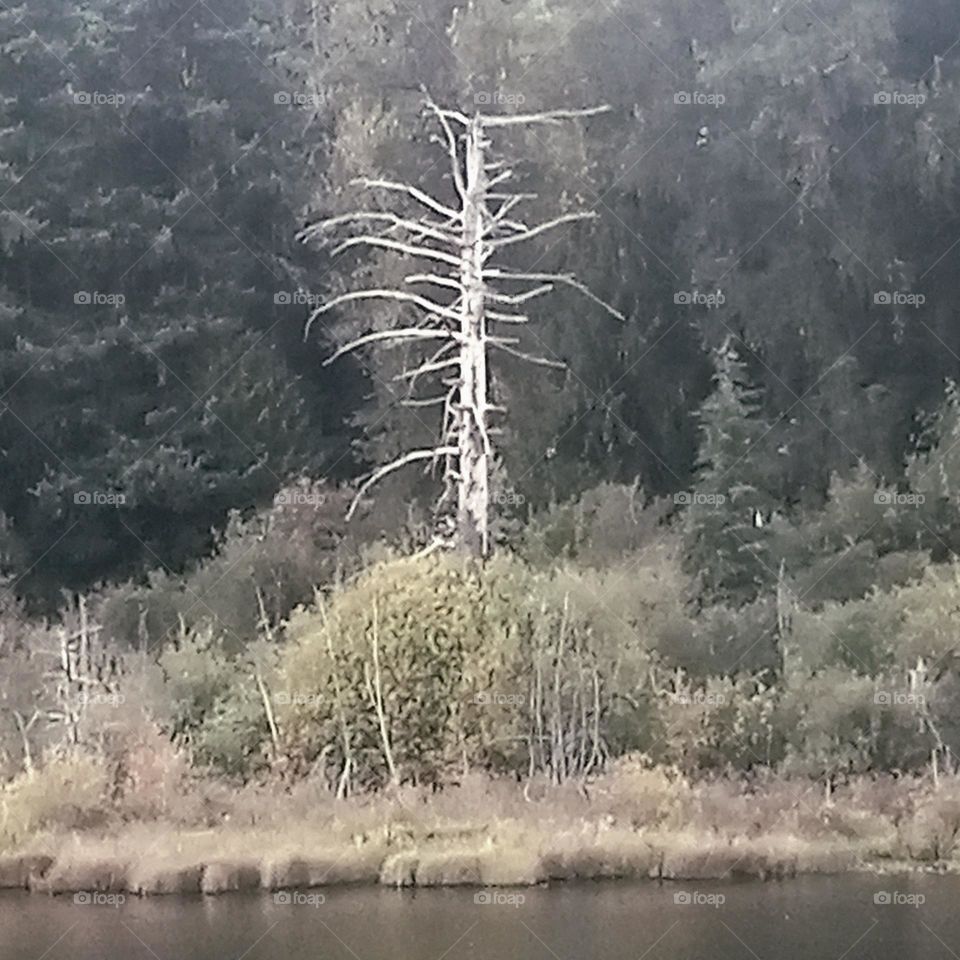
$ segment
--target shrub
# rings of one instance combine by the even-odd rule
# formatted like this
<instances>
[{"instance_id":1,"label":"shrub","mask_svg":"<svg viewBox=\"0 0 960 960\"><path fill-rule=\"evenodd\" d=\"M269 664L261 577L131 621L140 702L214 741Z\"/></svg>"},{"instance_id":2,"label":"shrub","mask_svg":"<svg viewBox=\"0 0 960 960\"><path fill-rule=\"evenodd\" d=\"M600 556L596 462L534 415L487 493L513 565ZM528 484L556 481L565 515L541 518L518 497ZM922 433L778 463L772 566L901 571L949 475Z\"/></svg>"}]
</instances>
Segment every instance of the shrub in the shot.
<instances>
[{"instance_id":1,"label":"shrub","mask_svg":"<svg viewBox=\"0 0 960 960\"><path fill-rule=\"evenodd\" d=\"M742 606L711 605L700 610L695 617L688 615L682 608L684 597L676 597L674 616L661 632L656 648L664 665L677 668L702 681L711 676L728 676L743 673L775 672L779 665L779 653L775 604L767 597Z\"/></svg>"},{"instance_id":2,"label":"shrub","mask_svg":"<svg viewBox=\"0 0 960 960\"><path fill-rule=\"evenodd\" d=\"M51 659L47 652L56 648L52 632L39 625L31 625L34 629L27 630L18 622L10 630L22 633L18 642L4 645L0 641L0 782L16 775L41 756L45 749L53 746L60 732L48 718L55 710L57 705L49 679Z\"/></svg>"},{"instance_id":3,"label":"shrub","mask_svg":"<svg viewBox=\"0 0 960 960\"><path fill-rule=\"evenodd\" d=\"M853 674L841 667L828 667L810 674L799 670L788 672L783 698L784 707L781 721L788 740L785 766L786 772L824 778L830 783L836 776L864 772L872 768L876 752L880 710L875 698L876 685L873 679Z\"/></svg>"},{"instance_id":4,"label":"shrub","mask_svg":"<svg viewBox=\"0 0 960 960\"><path fill-rule=\"evenodd\" d=\"M666 763L674 765L688 774L733 770L744 771L777 763L784 755L783 735L778 720L779 700L777 691L756 678L748 676L737 678L709 678L703 684L692 683L678 670L661 690L658 702L658 718L661 732L654 755Z\"/></svg>"},{"instance_id":5,"label":"shrub","mask_svg":"<svg viewBox=\"0 0 960 960\"><path fill-rule=\"evenodd\" d=\"M268 723L261 684L266 688L274 670L275 650L269 643L252 644L242 655L230 655L222 639L208 625L195 632L183 634L176 643L163 649L158 660L166 678L168 695L173 708L170 732L176 742L188 749L197 763L210 766L222 773L246 777L267 763Z\"/></svg>"},{"instance_id":6,"label":"shrub","mask_svg":"<svg viewBox=\"0 0 960 960\"><path fill-rule=\"evenodd\" d=\"M826 666L839 666L861 675L872 676L891 665L896 660L902 608L894 594L874 593L865 598L841 603L828 603L819 610L800 609L793 617L790 652L795 661L812 670Z\"/></svg>"},{"instance_id":7,"label":"shrub","mask_svg":"<svg viewBox=\"0 0 960 960\"><path fill-rule=\"evenodd\" d=\"M911 816L900 825L899 836L903 850L913 859L929 861L949 860L960 843L960 790L955 782L944 783L940 791L922 801Z\"/></svg>"},{"instance_id":8,"label":"shrub","mask_svg":"<svg viewBox=\"0 0 960 960\"><path fill-rule=\"evenodd\" d=\"M640 754L627 754L612 762L608 770L596 779L590 789L591 801L596 811L608 814L616 821L637 829L655 826L671 818L683 820L690 797L690 783L678 770L661 765L653 767L648 758Z\"/></svg>"},{"instance_id":9,"label":"shrub","mask_svg":"<svg viewBox=\"0 0 960 960\"><path fill-rule=\"evenodd\" d=\"M384 561L291 622L278 683L284 702L280 717L286 748L302 770L319 764L333 784L381 785L394 775L401 780L437 782L477 765L493 772L546 773L557 782L597 771L608 756L647 746L653 737L652 706L646 683L652 645L679 605L671 576L658 574L653 558L647 567L626 563L604 572L570 567L537 573L518 560L500 555L481 567L450 555Z\"/></svg>"},{"instance_id":10,"label":"shrub","mask_svg":"<svg viewBox=\"0 0 960 960\"><path fill-rule=\"evenodd\" d=\"M144 584L128 583L106 589L93 599L92 614L102 626L104 638L123 646L155 646L184 632L207 627L223 639L227 649L236 653L258 636L265 620L271 627L280 623L296 606L309 602L317 586L331 582L341 566L351 566L357 547L346 541L344 522L348 495L322 482L302 480L279 491L270 509L248 518L234 512L212 555L183 575L154 571Z\"/></svg>"},{"instance_id":11,"label":"shrub","mask_svg":"<svg viewBox=\"0 0 960 960\"><path fill-rule=\"evenodd\" d=\"M74 753L64 757L50 757L47 762L35 770L21 774L0 790L0 845L11 846L24 842L29 836L41 830L71 830L94 826L105 821L111 790L111 779L108 765L102 757Z\"/></svg>"},{"instance_id":12,"label":"shrub","mask_svg":"<svg viewBox=\"0 0 960 960\"><path fill-rule=\"evenodd\" d=\"M666 499L649 500L637 485L603 483L564 503L554 505L533 517L525 528L520 547L521 554L537 564L548 564L560 558L597 566L615 563L629 556L644 552L657 545L671 543L671 549L676 550L675 538L663 526L670 507Z\"/></svg>"},{"instance_id":13,"label":"shrub","mask_svg":"<svg viewBox=\"0 0 960 960\"><path fill-rule=\"evenodd\" d=\"M140 723L126 725L121 741L113 745L115 756L113 762L114 800L117 809L125 819L138 820L166 819L181 804L189 779L190 771L187 758L156 725L143 718Z\"/></svg>"},{"instance_id":14,"label":"shrub","mask_svg":"<svg viewBox=\"0 0 960 960\"><path fill-rule=\"evenodd\" d=\"M279 678L280 724L288 751L303 764L322 763L332 777L367 785L386 783L394 774L399 780L435 780L452 767L479 759L495 737L509 738L517 714L508 666L530 633L529 574L516 560L496 559L483 568L449 555L387 561L376 565L314 609L295 617L288 629L289 645L283 654Z\"/></svg>"}]
</instances>

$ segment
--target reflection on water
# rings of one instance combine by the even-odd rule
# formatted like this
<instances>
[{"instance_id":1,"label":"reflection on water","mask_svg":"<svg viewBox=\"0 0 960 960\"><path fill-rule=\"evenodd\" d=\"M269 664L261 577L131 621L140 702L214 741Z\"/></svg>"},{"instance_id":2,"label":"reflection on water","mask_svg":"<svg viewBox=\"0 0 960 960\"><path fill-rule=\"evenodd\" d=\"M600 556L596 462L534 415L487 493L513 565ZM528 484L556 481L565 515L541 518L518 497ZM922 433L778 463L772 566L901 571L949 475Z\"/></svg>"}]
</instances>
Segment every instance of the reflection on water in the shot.
<instances>
[{"instance_id":1,"label":"reflection on water","mask_svg":"<svg viewBox=\"0 0 960 960\"><path fill-rule=\"evenodd\" d=\"M230 895L219 898L131 898L81 897L50 898L24 894L0 894L0 959L7 960L374 960L601 960L694 960L867 960L960 957L960 877L806 878L783 883L589 884L518 890L443 889L410 893L378 888L336 888L275 895Z\"/></svg>"}]
</instances>

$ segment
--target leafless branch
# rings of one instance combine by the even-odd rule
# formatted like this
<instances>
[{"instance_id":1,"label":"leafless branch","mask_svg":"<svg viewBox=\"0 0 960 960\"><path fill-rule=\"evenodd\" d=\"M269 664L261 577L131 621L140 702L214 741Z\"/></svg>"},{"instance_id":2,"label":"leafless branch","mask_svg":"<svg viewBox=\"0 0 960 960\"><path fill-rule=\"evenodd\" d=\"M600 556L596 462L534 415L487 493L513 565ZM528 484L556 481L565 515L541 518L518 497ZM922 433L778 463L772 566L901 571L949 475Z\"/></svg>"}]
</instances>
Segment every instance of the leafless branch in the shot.
<instances>
[{"instance_id":1,"label":"leafless branch","mask_svg":"<svg viewBox=\"0 0 960 960\"><path fill-rule=\"evenodd\" d=\"M489 267L484 270L483 275L484 280L527 281L538 281L564 284L576 290L600 306L609 314L622 322L626 322L626 318L623 314L594 294L583 284L576 280L574 276L569 274L533 273L513 272L497 267Z\"/></svg>"},{"instance_id":2,"label":"leafless branch","mask_svg":"<svg viewBox=\"0 0 960 960\"><path fill-rule=\"evenodd\" d=\"M471 123L471 118L459 111L439 107L428 94L425 101L425 106L441 120L452 120L466 127Z\"/></svg>"},{"instance_id":3,"label":"leafless branch","mask_svg":"<svg viewBox=\"0 0 960 960\"><path fill-rule=\"evenodd\" d=\"M347 513L347 520L351 519L364 494L374 485L392 473L411 463L426 460L435 460L445 456L455 456L459 450L456 446L438 446L433 448L410 451L402 456L379 468L361 485Z\"/></svg>"},{"instance_id":4,"label":"leafless branch","mask_svg":"<svg viewBox=\"0 0 960 960\"><path fill-rule=\"evenodd\" d=\"M370 343L394 340L430 340L441 339L460 340L460 335L452 331L437 329L417 328L398 328L384 331L372 332L358 338L341 347L323 362L325 366L330 364L340 357L360 347Z\"/></svg>"},{"instance_id":5,"label":"leafless branch","mask_svg":"<svg viewBox=\"0 0 960 960\"><path fill-rule=\"evenodd\" d=\"M460 362L459 357L455 357L444 360L430 360L409 371L405 371L397 376L398 379L411 381L411 388L419 377L431 373L435 373L447 368L458 367Z\"/></svg>"},{"instance_id":6,"label":"leafless branch","mask_svg":"<svg viewBox=\"0 0 960 960\"><path fill-rule=\"evenodd\" d=\"M427 283L452 289L462 294L464 289L462 284L459 280L449 277L433 274L413 274L405 278L405 283L411 284L420 283Z\"/></svg>"},{"instance_id":7,"label":"leafless branch","mask_svg":"<svg viewBox=\"0 0 960 960\"><path fill-rule=\"evenodd\" d=\"M519 359L539 365L562 370L567 368L565 363L530 354L522 351L517 350L509 344L492 340L491 341L492 346L509 354Z\"/></svg>"},{"instance_id":8,"label":"leafless branch","mask_svg":"<svg viewBox=\"0 0 960 960\"><path fill-rule=\"evenodd\" d=\"M567 223L596 219L598 215L593 211L580 211L573 213L566 214L527 229L523 232L509 237L491 241L491 247L498 249L520 242L524 242L547 231Z\"/></svg>"},{"instance_id":9,"label":"leafless branch","mask_svg":"<svg viewBox=\"0 0 960 960\"><path fill-rule=\"evenodd\" d=\"M564 120L591 117L609 112L612 108L608 105L575 110L560 110L548 111L532 114L520 114L509 116L492 116L482 115L481 120L484 127L491 128L541 123L558 123Z\"/></svg>"},{"instance_id":10,"label":"leafless branch","mask_svg":"<svg viewBox=\"0 0 960 960\"><path fill-rule=\"evenodd\" d=\"M412 408L424 408L441 404L448 402L449 394L442 394L437 396L422 398L408 398L400 401L401 406Z\"/></svg>"},{"instance_id":11,"label":"leafless branch","mask_svg":"<svg viewBox=\"0 0 960 960\"><path fill-rule=\"evenodd\" d=\"M372 221L380 221L446 243L456 242L457 237L455 233L422 220L412 220L387 212L373 212L357 211L330 218L308 227L298 236L302 240L313 239L341 225L355 222Z\"/></svg>"},{"instance_id":12,"label":"leafless branch","mask_svg":"<svg viewBox=\"0 0 960 960\"><path fill-rule=\"evenodd\" d=\"M459 260L454 256L433 248L400 242L372 235L365 235L348 239L335 248L334 253L337 254L349 248L364 244L375 247L406 253L416 257L435 260L455 266L459 266Z\"/></svg>"},{"instance_id":13,"label":"leafless branch","mask_svg":"<svg viewBox=\"0 0 960 960\"><path fill-rule=\"evenodd\" d=\"M425 297L407 292L384 288L349 292L337 296L315 310L311 315L307 323L306 331L308 335L312 325L317 318L332 309L345 303L373 299L386 299L404 303L410 303L432 314L456 321L458 317L457 312L443 305L437 304Z\"/></svg>"},{"instance_id":14,"label":"leafless branch","mask_svg":"<svg viewBox=\"0 0 960 960\"><path fill-rule=\"evenodd\" d=\"M519 305L544 294L551 292L554 288L553 284L545 284L532 290L516 295L512 295L493 292L488 293L488 296L491 300L512 305Z\"/></svg>"},{"instance_id":15,"label":"leafless branch","mask_svg":"<svg viewBox=\"0 0 960 960\"><path fill-rule=\"evenodd\" d=\"M461 213L443 204L425 192L414 186L399 182L381 179L371 179L361 178L353 181L354 185L361 185L367 188L376 188L405 193L432 210L453 221L458 221L462 219Z\"/></svg>"},{"instance_id":16,"label":"leafless branch","mask_svg":"<svg viewBox=\"0 0 960 960\"><path fill-rule=\"evenodd\" d=\"M512 178L514 170L508 168L490 178L488 182L488 187L492 188Z\"/></svg>"},{"instance_id":17,"label":"leafless branch","mask_svg":"<svg viewBox=\"0 0 960 960\"><path fill-rule=\"evenodd\" d=\"M469 126L470 121L455 112L441 109L429 97L426 102L427 107L435 114L443 130L446 139L448 154L451 164L451 169L456 189L461 199L465 199L467 195L467 190L460 167L460 161L458 141L448 121L452 118Z\"/></svg>"}]
</instances>

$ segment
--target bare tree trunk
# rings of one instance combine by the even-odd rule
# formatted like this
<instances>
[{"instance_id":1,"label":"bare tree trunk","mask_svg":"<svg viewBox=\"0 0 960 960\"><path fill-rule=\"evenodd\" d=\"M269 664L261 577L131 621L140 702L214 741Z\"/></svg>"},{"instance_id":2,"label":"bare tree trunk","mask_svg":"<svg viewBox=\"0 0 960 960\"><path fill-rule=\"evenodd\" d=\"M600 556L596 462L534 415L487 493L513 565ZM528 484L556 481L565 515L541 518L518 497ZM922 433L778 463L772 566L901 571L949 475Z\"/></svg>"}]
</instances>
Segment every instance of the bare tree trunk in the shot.
<instances>
[{"instance_id":1,"label":"bare tree trunk","mask_svg":"<svg viewBox=\"0 0 960 960\"><path fill-rule=\"evenodd\" d=\"M373 615L372 644L373 674L371 679L368 664L364 663L364 677L369 697L376 713L383 751L390 778L390 785L396 788L399 784L399 778L393 755L390 733L384 708L382 688L382 675L379 654L379 621L377 604L374 602Z\"/></svg>"},{"instance_id":2,"label":"bare tree trunk","mask_svg":"<svg viewBox=\"0 0 960 960\"><path fill-rule=\"evenodd\" d=\"M466 131L466 176L462 218L461 285L463 292L461 312L460 399L458 414L459 470L457 478L458 500L458 546L470 557L485 557L488 551L489 497L489 446L486 433L487 399L487 357L484 280L483 204L485 196L484 131L479 117L473 117Z\"/></svg>"},{"instance_id":3,"label":"bare tree trunk","mask_svg":"<svg viewBox=\"0 0 960 960\"><path fill-rule=\"evenodd\" d=\"M562 695L562 677L569 606L569 596L564 596L563 611L556 652L553 691L553 704L551 725L552 739L552 755L553 777L556 783L562 783L567 777Z\"/></svg>"},{"instance_id":4,"label":"bare tree trunk","mask_svg":"<svg viewBox=\"0 0 960 960\"><path fill-rule=\"evenodd\" d=\"M268 690L259 670L255 675L255 679L262 701L271 739L273 758L275 762L279 757L279 730L277 726L270 696Z\"/></svg>"},{"instance_id":5,"label":"bare tree trunk","mask_svg":"<svg viewBox=\"0 0 960 960\"><path fill-rule=\"evenodd\" d=\"M452 544L468 557L483 558L490 552L490 474L492 466L491 416L506 411L488 402L490 350L495 350L545 367L565 369L563 362L523 352L516 332L532 319L518 309L562 286L577 291L620 321L626 318L593 294L570 273L522 273L495 259L503 250L543 235L563 225L594 219L597 213L578 209L532 225L517 219L516 208L532 196L504 188L514 175L505 159L491 156L492 145L487 135L503 128L559 123L606 113L607 107L508 115L468 114L440 107L428 98L426 105L443 132L455 194L453 206L413 184L377 178L357 181L367 189L398 195L414 206L413 215L373 206L328 218L301 231L300 239L333 242L333 235L346 228L351 235L334 247L334 254L359 246L429 264L429 273L421 267L406 270L402 284L340 293L313 311L306 328L333 308L383 299L421 313L416 320L388 329L376 329L357 336L337 349L325 363L367 346L404 344L427 352L396 378L408 384L405 406L440 409L439 435L434 446L406 451L376 470L360 485L347 518L370 488L400 468L419 462L433 469L443 462L445 490L435 506L438 534L434 546ZM428 383L441 392L427 396L413 396L418 384ZM448 516L456 493L456 518ZM433 293L413 292L425 288Z\"/></svg>"},{"instance_id":6,"label":"bare tree trunk","mask_svg":"<svg viewBox=\"0 0 960 960\"><path fill-rule=\"evenodd\" d=\"M542 644L538 638L535 653L535 684L534 707L533 713L534 723L530 769L531 776L545 765L543 756L544 740L544 689L543 666L543 651Z\"/></svg>"},{"instance_id":7,"label":"bare tree trunk","mask_svg":"<svg viewBox=\"0 0 960 960\"><path fill-rule=\"evenodd\" d=\"M339 800L348 797L352 791L352 772L354 764L352 746L352 737L343 703L342 690L338 673L339 669L334 650L329 627L324 631L326 638L326 644L334 690L335 702L343 749L343 765L336 789L336 795ZM324 610L323 601L318 590L317 599L320 610ZM323 623L327 624L325 613Z\"/></svg>"},{"instance_id":8,"label":"bare tree trunk","mask_svg":"<svg viewBox=\"0 0 960 960\"><path fill-rule=\"evenodd\" d=\"M17 710L13 710L13 716L22 740L23 760L23 768L28 775L34 771L33 755L30 739L30 731L40 716L39 711L34 711L29 720L25 721L22 714Z\"/></svg>"}]
</instances>

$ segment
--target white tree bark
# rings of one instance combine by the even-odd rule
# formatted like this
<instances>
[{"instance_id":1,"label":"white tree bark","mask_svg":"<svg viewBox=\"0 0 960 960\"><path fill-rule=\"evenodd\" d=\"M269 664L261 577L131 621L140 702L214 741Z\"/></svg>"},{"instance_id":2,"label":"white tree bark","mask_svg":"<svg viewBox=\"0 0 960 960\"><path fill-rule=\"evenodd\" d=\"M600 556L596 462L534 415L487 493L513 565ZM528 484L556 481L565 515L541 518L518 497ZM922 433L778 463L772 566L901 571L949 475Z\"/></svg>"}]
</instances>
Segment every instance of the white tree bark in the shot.
<instances>
[{"instance_id":1,"label":"white tree bark","mask_svg":"<svg viewBox=\"0 0 960 960\"><path fill-rule=\"evenodd\" d=\"M432 273L413 268L403 279L406 285L422 284L447 293L449 303L390 287L353 291L335 296L313 313L309 323L329 311L367 300L387 300L421 312L416 323L366 333L340 346L327 362L364 346L445 342L399 374L410 392L406 405L417 407L442 405L441 434L434 448L411 451L374 471L361 485L350 511L351 516L363 495L379 480L409 463L443 461L447 488L436 507L455 504L452 545L471 557L482 558L490 552L490 480L493 458L491 417L503 408L489 403L489 361L492 348L545 367L564 367L560 362L516 349L517 338L492 335L488 326L496 324L523 326L531 317L496 309L496 305L518 306L550 293L560 284L574 289L621 321L624 317L568 274L514 272L490 262L500 250L534 239L563 225L594 218L594 211L572 211L532 225L506 216L534 195L493 189L509 181L514 174L508 162L490 155L489 131L518 125L553 124L606 112L607 107L506 116L472 115L441 107L428 98L426 105L443 132L435 140L447 150L456 200L447 204L418 186L387 179L366 179L355 182L370 191L404 196L418 205L413 214L371 208L333 216L305 229L300 239L325 242L336 232L361 224L365 232L335 239L334 254L358 246L389 252L415 262L430 261ZM434 393L422 399L411 396L422 378L432 382Z\"/></svg>"},{"instance_id":2,"label":"white tree bark","mask_svg":"<svg viewBox=\"0 0 960 960\"><path fill-rule=\"evenodd\" d=\"M461 252L460 282L463 292L461 312L460 394L457 412L458 449L459 453L457 526L459 547L470 556L486 556L489 549L489 443L486 432L487 410L487 345L483 270L485 255L483 210L485 197L484 132L480 116L471 119L465 134L465 189L462 220L463 224Z\"/></svg>"}]
</instances>

